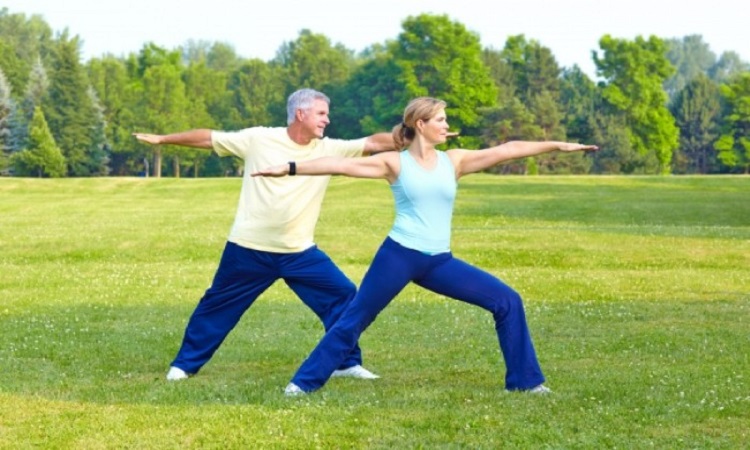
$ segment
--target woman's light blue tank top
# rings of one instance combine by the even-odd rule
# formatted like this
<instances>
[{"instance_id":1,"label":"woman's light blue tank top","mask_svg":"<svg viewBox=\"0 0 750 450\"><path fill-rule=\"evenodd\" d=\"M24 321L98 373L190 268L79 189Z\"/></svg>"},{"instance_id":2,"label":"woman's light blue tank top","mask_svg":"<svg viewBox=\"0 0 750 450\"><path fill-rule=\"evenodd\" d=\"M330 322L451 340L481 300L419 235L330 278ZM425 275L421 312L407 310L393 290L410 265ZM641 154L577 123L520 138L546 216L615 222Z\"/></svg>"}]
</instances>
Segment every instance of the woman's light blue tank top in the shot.
<instances>
[{"instance_id":1,"label":"woman's light blue tank top","mask_svg":"<svg viewBox=\"0 0 750 450\"><path fill-rule=\"evenodd\" d=\"M446 253L450 251L451 224L453 207L456 194L457 184L454 167L447 154L437 150L437 164L433 169L428 170L419 165L407 150L399 154L401 167L399 176L391 186L395 201L396 215L394 224L388 236L405 247L428 254Z\"/></svg>"}]
</instances>

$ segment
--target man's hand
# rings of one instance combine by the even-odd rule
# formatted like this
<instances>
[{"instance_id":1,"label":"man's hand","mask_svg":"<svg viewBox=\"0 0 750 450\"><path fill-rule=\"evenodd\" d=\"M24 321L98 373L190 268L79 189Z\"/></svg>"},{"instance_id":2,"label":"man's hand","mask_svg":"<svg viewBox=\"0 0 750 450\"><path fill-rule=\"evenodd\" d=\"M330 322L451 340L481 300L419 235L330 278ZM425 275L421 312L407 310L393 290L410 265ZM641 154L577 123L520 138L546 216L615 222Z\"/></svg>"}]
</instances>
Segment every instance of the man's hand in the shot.
<instances>
[{"instance_id":1,"label":"man's hand","mask_svg":"<svg viewBox=\"0 0 750 450\"><path fill-rule=\"evenodd\" d=\"M158 145L162 143L162 135L149 134L145 133L134 133L132 134L138 141L154 145Z\"/></svg>"},{"instance_id":2,"label":"man's hand","mask_svg":"<svg viewBox=\"0 0 750 450\"><path fill-rule=\"evenodd\" d=\"M598 150L598 146L573 143L565 143L559 146L559 151L565 152L584 151L594 151Z\"/></svg>"}]
</instances>

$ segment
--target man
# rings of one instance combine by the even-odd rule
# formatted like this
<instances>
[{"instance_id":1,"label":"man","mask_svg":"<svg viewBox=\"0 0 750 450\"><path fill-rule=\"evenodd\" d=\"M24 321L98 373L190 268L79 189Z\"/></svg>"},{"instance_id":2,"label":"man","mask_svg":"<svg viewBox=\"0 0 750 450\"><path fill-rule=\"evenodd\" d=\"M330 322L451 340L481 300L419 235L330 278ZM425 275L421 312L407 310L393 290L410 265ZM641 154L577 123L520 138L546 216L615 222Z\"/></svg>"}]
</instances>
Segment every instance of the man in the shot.
<instances>
[{"instance_id":1,"label":"man","mask_svg":"<svg viewBox=\"0 0 750 450\"><path fill-rule=\"evenodd\" d=\"M250 174L271 165L329 155L352 157L395 149L391 133L380 133L356 140L343 140L324 138L325 127L329 124L329 97L313 89L302 89L293 93L287 101L288 127L255 127L233 132L199 129L165 135L133 133L139 141L156 145L168 144L213 149L220 156L234 155L244 160L244 174L237 213L213 282L200 301L188 322L181 347L167 374L167 380L181 380L197 373L212 356L243 314L261 294L277 280L281 278L320 319L327 331L334 324L356 293L356 287L314 242L314 230L330 177L252 178ZM361 349L357 346L333 375L372 379L379 377L362 366Z\"/></svg>"}]
</instances>

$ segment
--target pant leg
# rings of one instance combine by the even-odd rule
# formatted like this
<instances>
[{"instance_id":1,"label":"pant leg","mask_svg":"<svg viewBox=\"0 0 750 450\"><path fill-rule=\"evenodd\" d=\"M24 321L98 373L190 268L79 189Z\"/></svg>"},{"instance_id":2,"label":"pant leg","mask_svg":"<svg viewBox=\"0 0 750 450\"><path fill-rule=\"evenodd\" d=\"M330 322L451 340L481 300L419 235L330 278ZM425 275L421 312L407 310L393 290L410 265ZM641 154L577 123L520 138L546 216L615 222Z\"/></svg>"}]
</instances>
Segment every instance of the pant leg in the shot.
<instances>
[{"instance_id":1,"label":"pant leg","mask_svg":"<svg viewBox=\"0 0 750 450\"><path fill-rule=\"evenodd\" d=\"M298 296L320 319L326 331L330 329L338 319L355 296L357 291L356 287L323 251L316 246L298 254L286 255L280 259L281 263L281 275L285 282ZM351 351L338 368L342 369L362 364L362 358L360 346L356 342Z\"/></svg>"},{"instance_id":2,"label":"pant leg","mask_svg":"<svg viewBox=\"0 0 750 450\"><path fill-rule=\"evenodd\" d=\"M248 309L259 295L278 279L278 274L267 254L241 247L233 243L227 242L220 263L211 286L205 293L192 314L187 325L181 347L172 364L188 373L197 373L200 369L213 355L229 333L236 325L244 312Z\"/></svg>"},{"instance_id":3,"label":"pant leg","mask_svg":"<svg viewBox=\"0 0 750 450\"><path fill-rule=\"evenodd\" d=\"M492 313L495 323L495 328L506 367L505 385L507 390L529 389L543 383L544 379L529 332L521 297L517 292L492 275L455 258L451 258L434 267L426 276L414 280L415 283L437 293L478 306Z\"/></svg>"},{"instance_id":4,"label":"pant leg","mask_svg":"<svg viewBox=\"0 0 750 450\"><path fill-rule=\"evenodd\" d=\"M399 247L392 245L388 239L378 250L370 267L364 277L358 293L339 319L321 340L293 377L292 382L307 392L317 390L325 384L335 369L341 365L364 331L390 302L411 280L416 268L410 259L406 257Z\"/></svg>"}]
</instances>

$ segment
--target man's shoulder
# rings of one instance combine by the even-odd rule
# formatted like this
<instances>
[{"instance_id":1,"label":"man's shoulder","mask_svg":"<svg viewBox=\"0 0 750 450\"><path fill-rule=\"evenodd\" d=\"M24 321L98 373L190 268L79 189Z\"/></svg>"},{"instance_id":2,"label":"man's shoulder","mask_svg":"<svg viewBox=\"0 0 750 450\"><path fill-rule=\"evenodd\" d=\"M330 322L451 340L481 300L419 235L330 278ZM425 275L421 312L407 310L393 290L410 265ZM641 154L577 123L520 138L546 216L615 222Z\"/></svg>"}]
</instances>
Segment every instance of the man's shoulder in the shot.
<instances>
[{"instance_id":1,"label":"man's shoulder","mask_svg":"<svg viewBox=\"0 0 750 450\"><path fill-rule=\"evenodd\" d=\"M286 127L277 127L257 126L242 129L235 131L242 134L261 135L273 135L286 134Z\"/></svg>"},{"instance_id":2,"label":"man's shoulder","mask_svg":"<svg viewBox=\"0 0 750 450\"><path fill-rule=\"evenodd\" d=\"M281 127L273 127L258 126L241 129L225 131L221 130L214 130L212 133L212 137L214 141L235 141L240 140L245 141L257 138L274 138L285 135L285 128Z\"/></svg>"}]
</instances>

